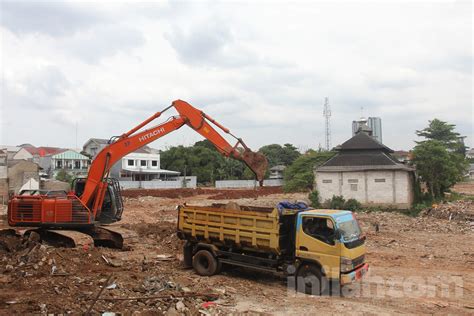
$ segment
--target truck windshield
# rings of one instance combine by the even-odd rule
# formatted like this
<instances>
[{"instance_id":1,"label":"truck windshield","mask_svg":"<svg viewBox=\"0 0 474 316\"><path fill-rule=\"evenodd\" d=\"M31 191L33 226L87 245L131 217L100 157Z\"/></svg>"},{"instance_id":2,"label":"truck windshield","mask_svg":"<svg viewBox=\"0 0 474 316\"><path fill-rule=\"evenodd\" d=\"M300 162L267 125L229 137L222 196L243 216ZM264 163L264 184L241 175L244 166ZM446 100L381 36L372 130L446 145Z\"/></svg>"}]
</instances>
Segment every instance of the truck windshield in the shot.
<instances>
[{"instance_id":1,"label":"truck windshield","mask_svg":"<svg viewBox=\"0 0 474 316\"><path fill-rule=\"evenodd\" d=\"M361 234L361 230L358 224L358 223L352 215L353 214L349 214L337 219L337 227L341 235L342 240L345 242L349 242L355 240L359 238Z\"/></svg>"}]
</instances>

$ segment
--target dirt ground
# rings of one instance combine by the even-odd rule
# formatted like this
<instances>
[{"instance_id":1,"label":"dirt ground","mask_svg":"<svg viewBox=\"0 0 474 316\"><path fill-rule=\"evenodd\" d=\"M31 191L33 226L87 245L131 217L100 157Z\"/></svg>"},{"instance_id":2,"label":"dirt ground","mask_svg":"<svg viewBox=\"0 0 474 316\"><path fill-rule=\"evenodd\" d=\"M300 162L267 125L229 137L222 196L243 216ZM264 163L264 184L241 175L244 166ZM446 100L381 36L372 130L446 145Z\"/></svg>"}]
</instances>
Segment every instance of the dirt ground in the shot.
<instances>
[{"instance_id":1,"label":"dirt ground","mask_svg":"<svg viewBox=\"0 0 474 316\"><path fill-rule=\"evenodd\" d=\"M86 313L101 290L100 297L91 309L94 314L109 312L146 315L166 314L170 315L221 314L237 314L270 315L329 313L372 314L459 314L472 315L474 311L474 222L464 219L434 217L429 213L419 217L409 217L396 212L359 212L357 216L367 237L368 259L371 271L363 283L352 285L344 290L344 296L318 297L299 294L288 288L285 277L240 268L226 269L219 275L201 278L191 270L182 268L181 242L176 236L176 206L183 203L203 205L233 201L243 205L272 206L282 200L305 200L306 194L269 193L258 196L241 192L228 194L205 191L197 195L176 194L169 197L127 195L123 220L117 225L137 232L140 242L133 244L131 250L126 251L99 247L74 249L58 248L38 243L33 236L28 240L13 236L0 236L0 314L65 313ZM472 208L474 204L466 204L463 208ZM3 216L1 226L7 225Z\"/></svg>"},{"instance_id":2,"label":"dirt ground","mask_svg":"<svg viewBox=\"0 0 474 316\"><path fill-rule=\"evenodd\" d=\"M453 190L459 193L464 194L470 195L474 195L474 182L470 181L472 182L467 182L459 183L454 186Z\"/></svg>"}]
</instances>

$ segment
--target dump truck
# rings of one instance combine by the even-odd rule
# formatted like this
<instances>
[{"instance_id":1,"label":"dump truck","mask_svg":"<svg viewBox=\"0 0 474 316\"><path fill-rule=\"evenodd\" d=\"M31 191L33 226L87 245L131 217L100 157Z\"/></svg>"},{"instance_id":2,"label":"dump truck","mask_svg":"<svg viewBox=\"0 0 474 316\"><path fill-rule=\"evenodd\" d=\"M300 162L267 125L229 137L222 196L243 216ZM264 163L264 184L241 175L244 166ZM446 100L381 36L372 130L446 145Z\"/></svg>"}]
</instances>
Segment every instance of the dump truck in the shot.
<instances>
[{"instance_id":1,"label":"dump truck","mask_svg":"<svg viewBox=\"0 0 474 316\"><path fill-rule=\"evenodd\" d=\"M280 204L275 208L243 206L231 202L227 204L213 204L209 206L200 206L182 205L178 206L178 237L185 241L183 252L185 265L193 268L199 275L210 276L220 272L223 264L285 274L297 290L309 294L320 295L362 279L369 267L365 260L365 238L353 212L343 210L311 209L305 206L288 208Z\"/></svg>"}]
</instances>

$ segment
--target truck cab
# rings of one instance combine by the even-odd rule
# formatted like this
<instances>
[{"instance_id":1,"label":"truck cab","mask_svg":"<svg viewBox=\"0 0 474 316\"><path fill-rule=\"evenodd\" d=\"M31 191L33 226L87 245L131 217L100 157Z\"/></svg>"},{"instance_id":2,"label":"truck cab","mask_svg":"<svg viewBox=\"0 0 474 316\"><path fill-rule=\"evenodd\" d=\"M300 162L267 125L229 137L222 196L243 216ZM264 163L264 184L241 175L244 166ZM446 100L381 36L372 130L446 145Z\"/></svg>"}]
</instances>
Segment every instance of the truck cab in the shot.
<instances>
[{"instance_id":1,"label":"truck cab","mask_svg":"<svg viewBox=\"0 0 474 316\"><path fill-rule=\"evenodd\" d=\"M300 275L306 274L300 271L301 269L310 269L303 266L317 266L320 270L321 274L329 280L337 280L341 285L345 285L361 279L368 269L368 265L365 261L365 236L363 236L357 220L352 212L348 211L334 210L310 210L297 213L296 226L295 251L295 257L301 264L299 269Z\"/></svg>"}]
</instances>

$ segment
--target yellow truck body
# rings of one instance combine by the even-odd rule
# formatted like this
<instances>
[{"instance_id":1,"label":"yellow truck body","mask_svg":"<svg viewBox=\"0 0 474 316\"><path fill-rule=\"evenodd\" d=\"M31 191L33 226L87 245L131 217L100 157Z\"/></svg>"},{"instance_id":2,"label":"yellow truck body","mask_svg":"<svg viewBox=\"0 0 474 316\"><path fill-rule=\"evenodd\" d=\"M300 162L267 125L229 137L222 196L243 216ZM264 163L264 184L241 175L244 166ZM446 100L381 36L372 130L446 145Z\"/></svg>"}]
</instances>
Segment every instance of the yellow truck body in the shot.
<instances>
[{"instance_id":1,"label":"yellow truck body","mask_svg":"<svg viewBox=\"0 0 474 316\"><path fill-rule=\"evenodd\" d=\"M214 204L210 206L197 206L183 205L179 207L178 222L178 236L187 241L184 250L185 261L203 275L211 275L219 271L222 263L270 271L283 272L298 276L309 274L316 275L320 282L324 279L330 280L340 285L345 285L361 279L368 270L368 265L365 261L365 238L353 213L348 211L334 210L270 208L247 206L240 206L234 203L227 204Z\"/></svg>"},{"instance_id":2,"label":"yellow truck body","mask_svg":"<svg viewBox=\"0 0 474 316\"><path fill-rule=\"evenodd\" d=\"M195 238L201 238L207 241L219 242L231 241L240 246L271 251L276 253L280 253L279 244L279 222L277 209L258 207L242 207L238 206L230 207L226 205L216 205L212 207L194 206L184 206L180 208L178 224L178 230Z\"/></svg>"}]
</instances>

